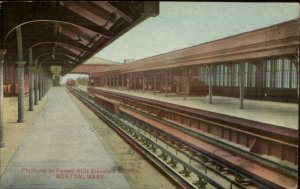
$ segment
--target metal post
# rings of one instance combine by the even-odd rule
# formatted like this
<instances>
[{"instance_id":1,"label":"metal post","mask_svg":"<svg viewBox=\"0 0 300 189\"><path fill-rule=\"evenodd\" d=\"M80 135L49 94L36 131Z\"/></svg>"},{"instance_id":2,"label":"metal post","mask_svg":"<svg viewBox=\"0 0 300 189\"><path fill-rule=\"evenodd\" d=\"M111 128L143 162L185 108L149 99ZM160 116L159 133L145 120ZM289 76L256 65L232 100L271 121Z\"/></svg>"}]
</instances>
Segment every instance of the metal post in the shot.
<instances>
[{"instance_id":1,"label":"metal post","mask_svg":"<svg viewBox=\"0 0 300 189\"><path fill-rule=\"evenodd\" d=\"M32 111L33 111L33 90L34 74L34 70L32 56L32 48L30 48L29 51L29 69L28 67L29 73L29 109L27 110Z\"/></svg>"},{"instance_id":2,"label":"metal post","mask_svg":"<svg viewBox=\"0 0 300 189\"><path fill-rule=\"evenodd\" d=\"M45 85L44 89L45 89L44 95L48 94L47 93L48 86L47 85L47 77L45 76L44 78L45 82L44 80Z\"/></svg>"},{"instance_id":3,"label":"metal post","mask_svg":"<svg viewBox=\"0 0 300 189\"><path fill-rule=\"evenodd\" d=\"M112 87L112 79L110 75L109 78L109 87Z\"/></svg>"},{"instance_id":4,"label":"metal post","mask_svg":"<svg viewBox=\"0 0 300 189\"><path fill-rule=\"evenodd\" d=\"M44 98L46 90L45 86L46 82L45 81L45 76L44 74L42 78L43 84L43 93L42 94Z\"/></svg>"},{"instance_id":5,"label":"metal post","mask_svg":"<svg viewBox=\"0 0 300 189\"><path fill-rule=\"evenodd\" d=\"M44 76L42 72L41 77L41 97L44 97Z\"/></svg>"},{"instance_id":6,"label":"metal post","mask_svg":"<svg viewBox=\"0 0 300 189\"><path fill-rule=\"evenodd\" d=\"M165 97L168 97L168 75L166 70L165 75Z\"/></svg>"},{"instance_id":7,"label":"metal post","mask_svg":"<svg viewBox=\"0 0 300 189\"><path fill-rule=\"evenodd\" d=\"M33 91L34 79L34 75L33 68L31 65L29 68L29 109L27 110L32 111L33 111Z\"/></svg>"},{"instance_id":8,"label":"metal post","mask_svg":"<svg viewBox=\"0 0 300 189\"><path fill-rule=\"evenodd\" d=\"M16 62L18 65L17 71L18 77L18 117L17 122L19 123L23 123L24 121L24 69L25 61L23 61L23 51L22 40L22 36L21 27L17 27L19 28L16 28L17 41L18 55L18 59Z\"/></svg>"},{"instance_id":9,"label":"metal post","mask_svg":"<svg viewBox=\"0 0 300 189\"><path fill-rule=\"evenodd\" d=\"M6 52L6 50L4 49L0 49L0 148L3 148L5 146L4 141L4 136L3 131L4 133L3 126L4 128L3 117L3 107L4 109L3 104L4 106L3 99L3 68L4 60L4 56Z\"/></svg>"},{"instance_id":10,"label":"metal post","mask_svg":"<svg viewBox=\"0 0 300 189\"><path fill-rule=\"evenodd\" d=\"M212 71L213 67L212 64L209 68L208 66L209 72L209 104L212 104L212 89L213 75L213 69Z\"/></svg>"},{"instance_id":11,"label":"metal post","mask_svg":"<svg viewBox=\"0 0 300 189\"><path fill-rule=\"evenodd\" d=\"M143 72L142 79L142 90L144 94L145 92L145 77Z\"/></svg>"},{"instance_id":12,"label":"metal post","mask_svg":"<svg viewBox=\"0 0 300 189\"><path fill-rule=\"evenodd\" d=\"M170 69L170 75L169 73L170 79L169 77L170 81L169 83L170 85L170 91L171 93L173 80L172 75L172 71Z\"/></svg>"},{"instance_id":13,"label":"metal post","mask_svg":"<svg viewBox=\"0 0 300 189\"><path fill-rule=\"evenodd\" d=\"M121 78L122 81L121 82L123 83L121 84L123 89L124 85L124 73L123 75L122 73Z\"/></svg>"},{"instance_id":14,"label":"metal post","mask_svg":"<svg viewBox=\"0 0 300 189\"><path fill-rule=\"evenodd\" d=\"M127 81L128 91L130 91L131 84L130 80L131 78L131 74L127 74Z\"/></svg>"},{"instance_id":15,"label":"metal post","mask_svg":"<svg viewBox=\"0 0 300 189\"><path fill-rule=\"evenodd\" d=\"M42 72L41 77L41 93L43 99L44 96L44 76Z\"/></svg>"},{"instance_id":16,"label":"metal post","mask_svg":"<svg viewBox=\"0 0 300 189\"><path fill-rule=\"evenodd\" d=\"M153 77L154 77L153 84L154 95L156 95L156 74L154 72Z\"/></svg>"},{"instance_id":17,"label":"metal post","mask_svg":"<svg viewBox=\"0 0 300 189\"><path fill-rule=\"evenodd\" d=\"M23 123L24 121L24 69L25 61L19 60L17 62L18 66L17 70L18 78L18 117L17 122L19 123Z\"/></svg>"},{"instance_id":18,"label":"metal post","mask_svg":"<svg viewBox=\"0 0 300 189\"><path fill-rule=\"evenodd\" d=\"M34 78L35 76L34 81L34 105L38 105L38 78L39 80L37 69L35 69L35 74Z\"/></svg>"},{"instance_id":19,"label":"metal post","mask_svg":"<svg viewBox=\"0 0 300 189\"><path fill-rule=\"evenodd\" d=\"M112 75L112 86L114 89L115 85L115 75Z\"/></svg>"},{"instance_id":20,"label":"metal post","mask_svg":"<svg viewBox=\"0 0 300 189\"><path fill-rule=\"evenodd\" d=\"M119 81L119 75L116 75L116 87L119 88L119 84L118 79Z\"/></svg>"},{"instance_id":21,"label":"metal post","mask_svg":"<svg viewBox=\"0 0 300 189\"><path fill-rule=\"evenodd\" d=\"M42 74L40 70L39 72L39 100L43 99L42 98Z\"/></svg>"},{"instance_id":22,"label":"metal post","mask_svg":"<svg viewBox=\"0 0 300 189\"><path fill-rule=\"evenodd\" d=\"M238 66L240 66L239 73L240 77L239 81L240 79L240 109L243 109L244 105L243 100L244 102L244 70L245 72L244 67L244 63L242 63Z\"/></svg>"},{"instance_id":23,"label":"metal post","mask_svg":"<svg viewBox=\"0 0 300 189\"><path fill-rule=\"evenodd\" d=\"M187 96L187 76L186 69L184 69L184 77L183 75L184 79L183 77L184 89L184 100L186 100Z\"/></svg>"},{"instance_id":24,"label":"metal post","mask_svg":"<svg viewBox=\"0 0 300 189\"><path fill-rule=\"evenodd\" d=\"M133 82L134 86L133 85L134 89L134 92L136 92L136 76L134 74L133 78Z\"/></svg>"}]
</instances>

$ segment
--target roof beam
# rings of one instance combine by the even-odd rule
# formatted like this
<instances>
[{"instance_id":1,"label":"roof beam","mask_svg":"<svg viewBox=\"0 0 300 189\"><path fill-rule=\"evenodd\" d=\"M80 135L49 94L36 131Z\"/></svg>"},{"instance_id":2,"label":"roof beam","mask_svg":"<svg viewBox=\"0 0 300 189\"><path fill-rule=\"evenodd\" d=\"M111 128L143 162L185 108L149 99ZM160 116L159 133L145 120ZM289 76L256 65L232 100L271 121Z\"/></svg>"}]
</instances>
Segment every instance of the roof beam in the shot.
<instances>
[{"instance_id":1,"label":"roof beam","mask_svg":"<svg viewBox=\"0 0 300 189\"><path fill-rule=\"evenodd\" d=\"M102 19L104 23L105 22L109 22L113 23L114 22L116 18L115 14L112 14L108 11L100 7L93 6L90 2L79 2L75 4L75 3L64 1L65 2L60 2L60 4L77 13L81 15L81 16L85 16L85 15L90 18L96 16ZM83 14L83 15L81 14L82 12Z\"/></svg>"},{"instance_id":2,"label":"roof beam","mask_svg":"<svg viewBox=\"0 0 300 189\"><path fill-rule=\"evenodd\" d=\"M65 66L71 68L75 67L74 66L69 64L67 61L62 60L59 62L52 62L54 61L43 62L40 64L46 65L44 64L51 66L57 66L55 65L60 66Z\"/></svg>"},{"instance_id":3,"label":"roof beam","mask_svg":"<svg viewBox=\"0 0 300 189\"><path fill-rule=\"evenodd\" d=\"M95 1L91 2L99 6L100 7L105 7L113 12L117 12L115 13L124 19L129 23L132 23L133 21L133 20L130 16L126 14L122 11L114 6L108 2L104 1Z\"/></svg>"},{"instance_id":4,"label":"roof beam","mask_svg":"<svg viewBox=\"0 0 300 189\"><path fill-rule=\"evenodd\" d=\"M69 62L73 65L77 65L78 63L72 59L66 56L59 56L59 54L56 54L54 58L52 57L51 56L53 55L48 54L46 54L50 56L48 56L44 55L46 56L42 56L46 58L42 59L41 58L40 56L39 61L40 62L42 62L40 63L45 62L51 60L64 60Z\"/></svg>"},{"instance_id":5,"label":"roof beam","mask_svg":"<svg viewBox=\"0 0 300 189\"><path fill-rule=\"evenodd\" d=\"M71 62L62 58L57 58L55 59L47 59L41 62L38 63L41 64L47 64L45 63L49 64L51 63L55 64L59 64L59 63L57 60L61 61L60 62L64 62L64 64L68 64L68 66L73 67L77 66L77 64L74 64Z\"/></svg>"},{"instance_id":6,"label":"roof beam","mask_svg":"<svg viewBox=\"0 0 300 189\"><path fill-rule=\"evenodd\" d=\"M66 59L72 62L76 63L76 62L73 58L75 57L73 57L68 54L63 53L59 53L47 52L49 53L45 53L41 54L34 59L39 60L40 60L41 57L48 56L52 56L54 53L54 56L62 56Z\"/></svg>"},{"instance_id":7,"label":"roof beam","mask_svg":"<svg viewBox=\"0 0 300 189\"><path fill-rule=\"evenodd\" d=\"M99 34L109 39L113 37L111 32L108 30L83 17L82 17L68 9L58 4L54 9L50 9L46 6L41 6L37 9L33 3L19 2L14 7L16 11L6 11L6 15L2 17L4 17L4 21L5 25L4 30L4 37L5 35L4 42L5 42L10 33L14 30L21 25L26 24L32 22L42 22L46 21L53 22L60 22L87 29ZM25 9L27 13L28 11L31 14L23 14ZM14 22L11 22L11 20L5 20L15 18ZM18 15L18 13L22 13L22 15ZM9 5L7 8L9 9Z\"/></svg>"},{"instance_id":8,"label":"roof beam","mask_svg":"<svg viewBox=\"0 0 300 189\"><path fill-rule=\"evenodd\" d=\"M86 49L87 48L83 49L77 46L75 46L71 44L59 41L40 41L42 42L38 42L30 46L29 48L35 47L41 45L50 44L54 44L58 43L56 44L61 44L69 46L76 48L80 50L87 51L88 53L92 53L90 52Z\"/></svg>"}]
</instances>

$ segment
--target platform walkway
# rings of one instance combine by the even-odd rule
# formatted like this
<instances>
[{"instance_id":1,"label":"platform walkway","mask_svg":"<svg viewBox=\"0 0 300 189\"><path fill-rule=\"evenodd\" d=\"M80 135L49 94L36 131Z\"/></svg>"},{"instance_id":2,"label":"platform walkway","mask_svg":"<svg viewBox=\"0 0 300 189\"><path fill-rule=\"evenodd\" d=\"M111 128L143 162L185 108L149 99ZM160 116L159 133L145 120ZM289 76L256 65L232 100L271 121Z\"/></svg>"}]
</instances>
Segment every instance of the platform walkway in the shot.
<instances>
[{"instance_id":1,"label":"platform walkway","mask_svg":"<svg viewBox=\"0 0 300 189\"><path fill-rule=\"evenodd\" d=\"M187 101L183 99L183 96L172 93L165 97L165 93L158 93L154 96L153 92L147 91L144 94L142 91L138 91L134 92L133 90L130 91L122 89L117 89L107 88L101 87L100 89L117 92L125 94L147 98L175 104L190 107L209 111L228 115L261 122L275 125L294 129L298 130L298 104L266 101L244 99L244 109L239 108L239 98L224 97L218 96L213 96L213 103L211 104L208 103L208 96L204 97L187 97ZM79 86L83 89L86 88L83 86Z\"/></svg>"},{"instance_id":2,"label":"platform walkway","mask_svg":"<svg viewBox=\"0 0 300 189\"><path fill-rule=\"evenodd\" d=\"M11 188L13 189L40 188L38 189L47 188L86 188L90 189L97 188L111 188L121 189L130 188L130 186L124 177L122 173L116 172L116 165L112 158L95 135L89 128L89 124L69 97L64 88L54 87L50 92L45 104L34 121L32 126L24 138L22 143L14 155L1 178L0 185L1 189ZM92 169L99 172L92 174Z\"/></svg>"}]
</instances>

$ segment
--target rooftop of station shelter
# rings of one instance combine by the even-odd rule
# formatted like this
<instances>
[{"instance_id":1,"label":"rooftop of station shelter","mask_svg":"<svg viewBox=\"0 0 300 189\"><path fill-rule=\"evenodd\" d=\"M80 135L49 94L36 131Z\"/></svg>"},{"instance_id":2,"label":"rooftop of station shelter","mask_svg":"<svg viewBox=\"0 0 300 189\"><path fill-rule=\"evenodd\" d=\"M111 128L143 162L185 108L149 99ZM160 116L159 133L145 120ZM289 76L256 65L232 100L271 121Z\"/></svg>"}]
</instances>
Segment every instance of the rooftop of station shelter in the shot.
<instances>
[{"instance_id":1,"label":"rooftop of station shelter","mask_svg":"<svg viewBox=\"0 0 300 189\"><path fill-rule=\"evenodd\" d=\"M102 87L93 87L93 88L105 90L140 97L169 103L203 110L227 115L260 122L288 128L298 130L298 104L294 103L288 103L268 101L245 99L244 102L244 109L239 109L239 99L237 98L218 96L213 96L212 104L208 104L208 96L197 97L195 96L188 97L185 101L183 97L184 96L173 93L169 93L166 98L164 93L158 93L154 96L153 91L145 91L145 94L140 90L135 91L133 90L128 91L128 90L112 88ZM88 89L83 86L80 86L81 89L86 90Z\"/></svg>"}]
</instances>

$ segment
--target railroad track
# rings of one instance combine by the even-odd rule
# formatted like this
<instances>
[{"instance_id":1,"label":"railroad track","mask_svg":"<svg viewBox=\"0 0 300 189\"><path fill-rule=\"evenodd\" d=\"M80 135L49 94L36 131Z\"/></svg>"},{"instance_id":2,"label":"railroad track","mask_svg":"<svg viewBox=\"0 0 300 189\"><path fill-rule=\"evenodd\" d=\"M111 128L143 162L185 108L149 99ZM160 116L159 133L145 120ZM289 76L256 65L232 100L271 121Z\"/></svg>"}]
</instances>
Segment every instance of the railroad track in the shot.
<instances>
[{"instance_id":1,"label":"railroad track","mask_svg":"<svg viewBox=\"0 0 300 189\"><path fill-rule=\"evenodd\" d=\"M163 119L148 112L146 112L138 106L133 106L129 104L125 103L121 104L129 109L150 118L151 119L156 120L173 128L175 128L183 132L195 137L212 144L218 146L231 152L236 154L241 155L246 158L276 170L279 170L296 178L298 175L298 170L296 166L290 166L285 164L279 163L281 162L271 160L271 159L249 151L239 147L230 144L209 135L200 131L196 131L191 129L187 127L184 127L167 119ZM117 94L101 90L100 93L103 94L108 95L112 97L128 101L134 101L131 99ZM140 104L147 105L147 103L143 102ZM273 139L268 139L271 140Z\"/></svg>"},{"instance_id":2,"label":"railroad track","mask_svg":"<svg viewBox=\"0 0 300 189\"><path fill-rule=\"evenodd\" d=\"M229 165L220 158L214 157L207 153L193 147L182 140L171 135L125 113L116 114L99 105L95 104L84 92L75 89L69 88L72 93L76 96L96 114L115 130L120 135L137 149L152 162L183 188L282 188L282 187L250 174L241 172L237 167Z\"/></svg>"}]
</instances>

